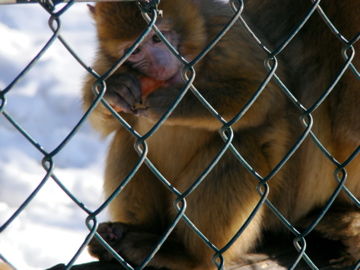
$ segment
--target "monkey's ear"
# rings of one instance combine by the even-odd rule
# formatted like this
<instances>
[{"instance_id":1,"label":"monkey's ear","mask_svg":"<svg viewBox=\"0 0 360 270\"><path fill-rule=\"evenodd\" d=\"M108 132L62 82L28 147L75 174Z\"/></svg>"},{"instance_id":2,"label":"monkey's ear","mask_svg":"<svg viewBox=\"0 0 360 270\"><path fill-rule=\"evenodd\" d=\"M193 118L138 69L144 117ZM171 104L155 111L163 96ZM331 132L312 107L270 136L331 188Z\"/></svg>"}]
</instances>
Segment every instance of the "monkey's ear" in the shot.
<instances>
[{"instance_id":1,"label":"monkey's ear","mask_svg":"<svg viewBox=\"0 0 360 270\"><path fill-rule=\"evenodd\" d=\"M88 4L87 5L92 16L92 17L96 17L95 16L96 11L95 6Z\"/></svg>"}]
</instances>

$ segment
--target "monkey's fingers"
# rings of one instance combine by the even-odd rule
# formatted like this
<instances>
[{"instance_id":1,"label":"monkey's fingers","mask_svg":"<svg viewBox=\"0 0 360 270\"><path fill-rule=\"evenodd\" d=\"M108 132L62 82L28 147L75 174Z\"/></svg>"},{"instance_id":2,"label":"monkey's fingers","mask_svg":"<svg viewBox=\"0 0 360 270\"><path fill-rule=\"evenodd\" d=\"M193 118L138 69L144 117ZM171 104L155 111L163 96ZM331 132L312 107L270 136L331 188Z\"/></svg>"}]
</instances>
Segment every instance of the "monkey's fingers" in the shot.
<instances>
[{"instance_id":1,"label":"monkey's fingers","mask_svg":"<svg viewBox=\"0 0 360 270\"><path fill-rule=\"evenodd\" d=\"M107 101L115 111L119 113L122 112L129 113L133 113L134 109L133 107L135 103L135 102L132 104L127 101L124 97L114 92L110 92L105 97Z\"/></svg>"}]
</instances>

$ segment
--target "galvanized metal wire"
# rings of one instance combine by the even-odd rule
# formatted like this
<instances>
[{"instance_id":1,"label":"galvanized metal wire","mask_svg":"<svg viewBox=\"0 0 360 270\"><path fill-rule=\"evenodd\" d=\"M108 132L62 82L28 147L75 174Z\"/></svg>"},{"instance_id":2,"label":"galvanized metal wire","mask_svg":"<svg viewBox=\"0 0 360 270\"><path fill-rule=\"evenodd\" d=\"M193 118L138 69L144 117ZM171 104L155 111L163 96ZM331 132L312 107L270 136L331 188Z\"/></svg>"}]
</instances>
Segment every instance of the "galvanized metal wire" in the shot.
<instances>
[{"instance_id":1,"label":"galvanized metal wire","mask_svg":"<svg viewBox=\"0 0 360 270\"><path fill-rule=\"evenodd\" d=\"M354 45L360 38L360 32L350 40L346 39L331 21L321 7L321 0L311 0L312 4L304 17L277 48L268 48L250 27L243 15L243 10L247 8L242 0L233 0L229 2L234 12L228 23L198 56L194 58L191 62L187 62L177 50L166 39L155 25L159 11L153 8L157 6L142 0L141 8L148 26L126 53L104 74L98 74L82 60L62 36L60 32L62 16L73 4L83 0L2 0L0 4L33 3L46 10L49 15L49 24L52 34L44 45L28 64L4 89L0 89L0 114L5 119L42 155L42 165L46 173L32 192L9 218L1 224L0 233L6 230L37 195L48 181L54 181L63 192L88 216L86 222L89 232L77 251L66 265L66 269L71 269L79 256L92 238L96 237L126 269L135 269L127 261L114 251L96 231L98 224L98 216L123 189L131 181L141 165L145 164L151 171L176 197L174 204L178 212L176 216L162 236L158 244L148 255L137 269L143 269L161 247L180 220L184 220L188 225L214 252L213 260L219 269L223 268L224 260L222 256L238 238L252 221L260 207L267 206L294 236L294 246L298 252L298 256L289 269L295 269L302 259L308 264L311 269L319 269L306 252L307 243L305 237L314 230L339 194L342 189L359 208L360 202L345 186L347 176L346 167L359 155L360 146L342 163L335 158L312 130L314 120L312 115L327 98L347 70L351 70L354 76L360 80L360 72L352 63L355 53ZM66 49L83 68L96 79L93 89L96 97L91 105L78 122L63 140L52 150L45 149L40 143L35 140L7 110L7 103L8 95L16 85L52 45L55 40L59 40ZM77 133L77 132L100 102L103 104L129 133L136 139L135 148L139 156L137 163L112 194L95 210L88 207L75 196L63 183L54 172L54 159ZM117 68L123 64L151 30L155 31L184 65L183 76L187 80L178 97L161 118L146 134L141 135L107 103L104 97L106 90L106 79L110 77ZM167 119L188 92L192 93L210 112L219 122L223 127L218 131L224 142L223 146L204 170L184 192L178 191L162 173L160 168L156 167L148 156L147 139L155 133ZM255 93L233 118L227 121L221 116L201 94L193 84L196 74L194 65L203 59L206 55L232 27L236 23L240 23L249 34L249 39L258 44L259 48L265 52L264 67L267 74ZM225 246L217 247L209 240L185 213L187 203L186 199L205 179L227 150L230 150L242 166L258 180L257 190L259 195L259 201L247 219ZM262 93L271 80L276 82L286 96L294 105L301 114L301 122L304 126L304 130L287 153L267 175L261 175L243 156L233 144L234 133L232 126L242 118ZM334 172L334 178L338 185L319 215L306 229L300 232L271 202L268 198L270 189L268 183L282 168L299 148L306 138L311 138L325 156L337 168ZM292 93L277 74L278 64L278 57L293 39L298 34L314 13L319 13L323 21L342 44L342 55L344 59L344 64L319 98L309 107L304 106ZM64 4L58 9L58 3Z\"/></svg>"}]
</instances>

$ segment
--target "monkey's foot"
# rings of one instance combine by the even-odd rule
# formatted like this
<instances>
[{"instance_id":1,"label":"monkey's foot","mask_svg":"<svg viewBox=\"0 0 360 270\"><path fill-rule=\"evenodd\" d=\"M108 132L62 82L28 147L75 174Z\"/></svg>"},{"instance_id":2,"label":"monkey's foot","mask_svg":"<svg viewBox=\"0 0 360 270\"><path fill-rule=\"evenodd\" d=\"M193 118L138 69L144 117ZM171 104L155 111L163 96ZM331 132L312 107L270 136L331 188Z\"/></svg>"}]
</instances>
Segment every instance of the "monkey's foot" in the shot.
<instances>
[{"instance_id":1,"label":"monkey's foot","mask_svg":"<svg viewBox=\"0 0 360 270\"><path fill-rule=\"evenodd\" d=\"M349 254L346 254L338 258L332 259L329 262L333 268L342 268L354 266L357 262L357 261L354 257Z\"/></svg>"},{"instance_id":2,"label":"monkey's foot","mask_svg":"<svg viewBox=\"0 0 360 270\"><path fill-rule=\"evenodd\" d=\"M344 262L342 264L347 266L352 265L359 261L360 257L360 212L357 207L343 206L338 206L331 209L319 224L316 228L323 235L328 238L332 240L340 241L345 247L345 256L340 259Z\"/></svg>"},{"instance_id":3,"label":"monkey's foot","mask_svg":"<svg viewBox=\"0 0 360 270\"><path fill-rule=\"evenodd\" d=\"M97 231L108 244L128 263L133 266L140 266L148 256L150 256L159 243L160 236L151 232L144 231L140 228L136 226L117 222L114 223L109 222L100 224ZM197 262L190 256L188 254L180 244L172 239L168 239L148 264L145 269L151 269L151 267L158 269L166 268L167 269L176 269L180 265L184 266L184 269L193 269ZM113 261L114 259L111 253L106 250L100 242L95 239L92 239L88 246L90 254L102 261Z\"/></svg>"},{"instance_id":4,"label":"monkey's foot","mask_svg":"<svg viewBox=\"0 0 360 270\"><path fill-rule=\"evenodd\" d=\"M343 262L342 264L347 266L356 264L360 259L360 219L359 219L356 227L356 229L354 225L354 232L358 232L346 239L342 240L346 247L347 254L343 258Z\"/></svg>"},{"instance_id":5,"label":"monkey's foot","mask_svg":"<svg viewBox=\"0 0 360 270\"><path fill-rule=\"evenodd\" d=\"M121 239L122 239L128 230L127 224L106 222L107 223L101 223L98 228L97 231L104 240L116 251L118 252ZM94 237L90 242L88 246L89 253L100 260L105 261L109 261L115 259L110 252L106 250L104 246Z\"/></svg>"},{"instance_id":6,"label":"monkey's foot","mask_svg":"<svg viewBox=\"0 0 360 270\"><path fill-rule=\"evenodd\" d=\"M345 222L341 232L339 227L338 235L334 234L336 238L337 235L339 240L343 243L346 249L346 253L343 259L343 265L350 266L348 265L353 265L360 260L360 211L349 211L346 216L341 219Z\"/></svg>"},{"instance_id":7,"label":"monkey's foot","mask_svg":"<svg viewBox=\"0 0 360 270\"><path fill-rule=\"evenodd\" d=\"M107 222L100 224L97 231L104 240L122 257L129 263L132 265L140 265L143 261L152 251L158 240L158 235L141 231L135 226L130 225L118 222ZM105 248L98 240L94 238L89 242L88 249L90 254L102 261L110 261L114 260L114 256L108 251Z\"/></svg>"}]
</instances>

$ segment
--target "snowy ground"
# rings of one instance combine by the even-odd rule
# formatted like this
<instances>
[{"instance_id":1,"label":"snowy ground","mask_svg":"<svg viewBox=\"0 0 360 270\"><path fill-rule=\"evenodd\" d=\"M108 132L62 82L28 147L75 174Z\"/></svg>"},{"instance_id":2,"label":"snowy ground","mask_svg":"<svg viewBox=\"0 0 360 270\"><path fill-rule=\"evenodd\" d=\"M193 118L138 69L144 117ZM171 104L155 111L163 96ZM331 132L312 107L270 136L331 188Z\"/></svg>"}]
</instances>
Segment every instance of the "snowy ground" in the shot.
<instances>
[{"instance_id":1,"label":"snowy ground","mask_svg":"<svg viewBox=\"0 0 360 270\"><path fill-rule=\"evenodd\" d=\"M85 72L65 50L58 41L51 48L28 74L6 95L7 103L5 110L37 141L49 152L57 146L81 117L81 80ZM12 263L20 270L43 269L59 263L68 262L81 244L87 234L84 220L86 215L76 207L68 197L50 180L23 212L0 235L0 254ZM42 47L51 35L47 22L48 15L39 5L26 5L0 6L0 90L6 87ZM45 173L40 164L42 157L38 151L23 138L0 113L0 227L8 219L42 179ZM106 143L86 124L60 154L55 157L55 173L66 186L83 202L93 210L101 203L101 177ZM84 4L75 4L62 17L63 36L89 66L95 49L94 30L87 8ZM90 259L85 252L77 262L84 262Z\"/></svg>"}]
</instances>

